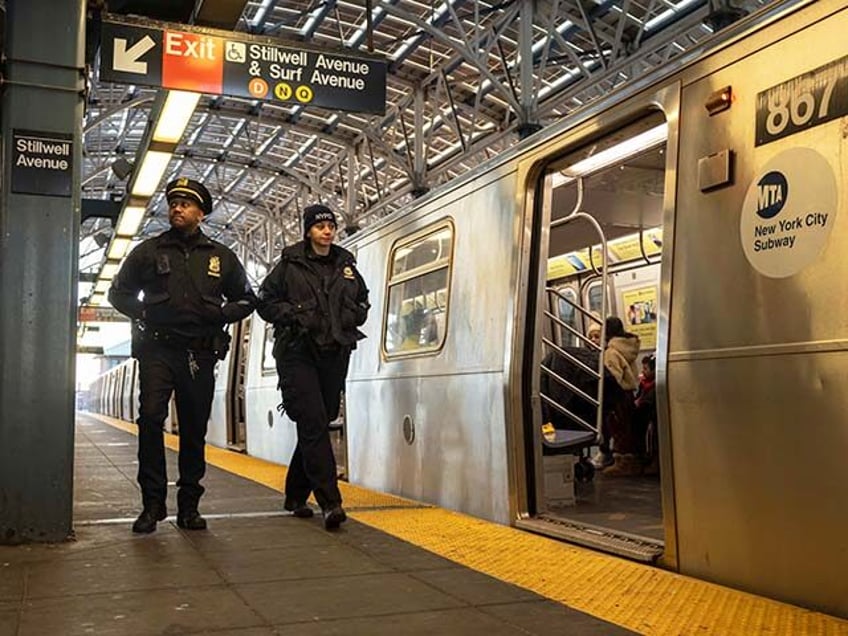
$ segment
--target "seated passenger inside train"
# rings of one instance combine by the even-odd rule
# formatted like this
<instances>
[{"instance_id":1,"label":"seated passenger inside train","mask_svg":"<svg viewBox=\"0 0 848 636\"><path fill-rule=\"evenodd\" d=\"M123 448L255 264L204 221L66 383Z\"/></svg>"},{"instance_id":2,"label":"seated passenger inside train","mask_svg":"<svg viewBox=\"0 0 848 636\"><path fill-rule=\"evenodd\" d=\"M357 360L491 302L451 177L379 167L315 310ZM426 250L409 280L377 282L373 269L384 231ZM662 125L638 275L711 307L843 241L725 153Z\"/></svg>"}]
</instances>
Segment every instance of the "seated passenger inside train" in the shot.
<instances>
[{"instance_id":1,"label":"seated passenger inside train","mask_svg":"<svg viewBox=\"0 0 848 636\"><path fill-rule=\"evenodd\" d=\"M640 476L647 461L646 439L649 425L656 419L653 407L653 356L644 366L642 375L637 376L636 364L641 343L638 336L625 331L622 321L613 315L604 322L608 338L603 357L605 371L603 405L604 413L601 424L600 449L592 462L608 476ZM539 391L585 421L594 425L597 411L594 406L547 373L542 372ZM597 381L580 367L553 349L541 361L544 366L589 395L597 395ZM542 405L543 424L551 424L555 430L586 430L582 426L543 400ZM588 347L572 347L564 346L564 350L590 368L597 368L598 352ZM593 326L587 332L587 337L596 343L600 343L600 329ZM633 394L640 387L642 392Z\"/></svg>"},{"instance_id":2,"label":"seated passenger inside train","mask_svg":"<svg viewBox=\"0 0 848 636\"><path fill-rule=\"evenodd\" d=\"M599 324L594 323L587 329L587 335L588 339L592 341L595 345L600 346L601 342L601 328Z\"/></svg>"}]
</instances>

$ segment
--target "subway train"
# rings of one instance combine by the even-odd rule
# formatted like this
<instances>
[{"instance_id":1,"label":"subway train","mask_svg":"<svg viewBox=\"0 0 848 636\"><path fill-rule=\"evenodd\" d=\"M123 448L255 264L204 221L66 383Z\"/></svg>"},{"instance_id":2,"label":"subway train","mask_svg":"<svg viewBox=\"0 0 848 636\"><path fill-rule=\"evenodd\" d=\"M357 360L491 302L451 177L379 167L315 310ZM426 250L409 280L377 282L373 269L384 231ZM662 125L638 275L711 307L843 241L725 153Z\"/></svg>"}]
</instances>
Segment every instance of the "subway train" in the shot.
<instances>
[{"instance_id":1,"label":"subway train","mask_svg":"<svg viewBox=\"0 0 848 636\"><path fill-rule=\"evenodd\" d=\"M848 401L840 389L848 383L848 322L837 298L848 271L838 243L848 230L844 163L848 154L848 11L840 0L784 2L725 29L709 43L542 131L458 179L345 240L372 291L372 312L351 365L337 446L350 482L670 568L680 573L848 617L848 505ZM640 339L642 355L655 354L657 412L645 445L658 461L658 475L608 476L588 464L603 433L605 372L600 351L586 336L590 326L613 313ZM296 441L293 425L279 412L270 328L255 315L236 328L230 356L220 364L208 442L284 464ZM95 410L128 420L135 418L137 383L131 359L98 379L92 390ZM592 378L579 385L551 369L552 356ZM568 387L569 406L539 388L553 383ZM550 432L542 412L561 414L572 425ZM571 406L575 394L592 407L578 415Z\"/></svg>"}]
</instances>

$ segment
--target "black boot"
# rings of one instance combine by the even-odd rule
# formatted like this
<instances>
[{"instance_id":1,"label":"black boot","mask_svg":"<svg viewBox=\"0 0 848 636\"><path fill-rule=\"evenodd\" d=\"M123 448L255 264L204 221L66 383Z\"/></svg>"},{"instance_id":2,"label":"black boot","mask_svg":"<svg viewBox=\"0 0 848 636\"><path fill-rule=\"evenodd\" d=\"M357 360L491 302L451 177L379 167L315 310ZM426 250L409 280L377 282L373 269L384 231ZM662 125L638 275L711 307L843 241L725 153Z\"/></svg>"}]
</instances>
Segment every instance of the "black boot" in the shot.
<instances>
[{"instance_id":1,"label":"black boot","mask_svg":"<svg viewBox=\"0 0 848 636\"><path fill-rule=\"evenodd\" d=\"M347 518L346 514L340 504L329 506L323 510L323 521L325 529L329 531L338 529L341 523L343 523Z\"/></svg>"},{"instance_id":2,"label":"black boot","mask_svg":"<svg viewBox=\"0 0 848 636\"><path fill-rule=\"evenodd\" d=\"M306 503L298 502L287 497L286 498L284 504L284 509L292 513L294 517L303 518L309 518L313 517L314 513L312 509Z\"/></svg>"},{"instance_id":3,"label":"black boot","mask_svg":"<svg viewBox=\"0 0 848 636\"><path fill-rule=\"evenodd\" d=\"M190 511L178 513L177 520L177 524L179 528L189 530L203 530L207 529L207 523L197 510L190 510Z\"/></svg>"},{"instance_id":4,"label":"black boot","mask_svg":"<svg viewBox=\"0 0 848 636\"><path fill-rule=\"evenodd\" d=\"M155 531L157 526L157 522L165 519L167 515L166 509L164 505L160 503L151 503L146 505L141 513L133 524L132 529L133 533L146 534L151 533Z\"/></svg>"}]
</instances>

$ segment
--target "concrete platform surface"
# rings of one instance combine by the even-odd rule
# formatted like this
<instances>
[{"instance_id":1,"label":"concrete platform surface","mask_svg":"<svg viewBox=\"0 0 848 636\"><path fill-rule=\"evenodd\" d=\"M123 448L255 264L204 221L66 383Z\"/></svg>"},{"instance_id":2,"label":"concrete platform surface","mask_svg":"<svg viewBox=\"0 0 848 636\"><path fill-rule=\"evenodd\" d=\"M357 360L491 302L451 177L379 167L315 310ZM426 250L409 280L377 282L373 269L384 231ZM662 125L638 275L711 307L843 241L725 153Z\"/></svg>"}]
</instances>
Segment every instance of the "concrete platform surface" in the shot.
<instances>
[{"instance_id":1,"label":"concrete platform surface","mask_svg":"<svg viewBox=\"0 0 848 636\"><path fill-rule=\"evenodd\" d=\"M91 418L80 416L77 426L75 489L75 538L63 544L0 547L0 636L71 635L105 634L134 635L210 634L239 636L292 635L485 635L614 634L632 633L620 627L460 565L351 519L336 533L325 532L318 517L304 521L282 512L282 497L277 491L210 466L204 483L207 489L200 508L209 521L208 531L181 531L170 516L152 535L138 536L129 531L141 500L136 485L136 437ZM176 480L176 454L168 450L169 479ZM175 486L169 487L169 512L175 513Z\"/></svg>"}]
</instances>

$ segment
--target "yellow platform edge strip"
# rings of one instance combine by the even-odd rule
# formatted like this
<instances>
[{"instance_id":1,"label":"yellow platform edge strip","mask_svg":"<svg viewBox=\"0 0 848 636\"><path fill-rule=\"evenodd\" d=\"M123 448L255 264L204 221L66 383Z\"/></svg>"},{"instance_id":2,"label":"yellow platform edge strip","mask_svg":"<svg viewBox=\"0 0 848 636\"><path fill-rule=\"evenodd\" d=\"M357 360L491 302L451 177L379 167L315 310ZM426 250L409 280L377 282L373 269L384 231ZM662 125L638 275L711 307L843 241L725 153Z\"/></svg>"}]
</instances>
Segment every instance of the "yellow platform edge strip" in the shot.
<instances>
[{"instance_id":1,"label":"yellow platform edge strip","mask_svg":"<svg viewBox=\"0 0 848 636\"><path fill-rule=\"evenodd\" d=\"M207 444L205 448L206 459L209 464L282 493L286 475L286 466L254 457L231 451ZM339 486L345 501L345 507L351 510L362 508L374 508L421 507L425 504L398 496L376 492L340 481ZM97 420L133 435L137 435L137 425L126 421L98 414L85 412L83 415ZM165 432L164 439L166 447L174 451L179 450L179 437Z\"/></svg>"},{"instance_id":2,"label":"yellow platform edge strip","mask_svg":"<svg viewBox=\"0 0 848 636\"><path fill-rule=\"evenodd\" d=\"M349 484L340 484L351 517L362 523L464 566L531 591L572 608L641 633L663 635L693 634L848 635L848 621L583 548L447 510L431 507L404 509L396 506L424 506L404 498L372 492ZM219 468L279 491L285 479L285 466L207 445L207 461ZM133 434L137 433L136 425L100 415L85 413L90 417ZM166 445L174 451L179 446L176 436L166 434ZM367 507L395 508L375 511Z\"/></svg>"}]
</instances>

